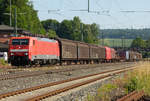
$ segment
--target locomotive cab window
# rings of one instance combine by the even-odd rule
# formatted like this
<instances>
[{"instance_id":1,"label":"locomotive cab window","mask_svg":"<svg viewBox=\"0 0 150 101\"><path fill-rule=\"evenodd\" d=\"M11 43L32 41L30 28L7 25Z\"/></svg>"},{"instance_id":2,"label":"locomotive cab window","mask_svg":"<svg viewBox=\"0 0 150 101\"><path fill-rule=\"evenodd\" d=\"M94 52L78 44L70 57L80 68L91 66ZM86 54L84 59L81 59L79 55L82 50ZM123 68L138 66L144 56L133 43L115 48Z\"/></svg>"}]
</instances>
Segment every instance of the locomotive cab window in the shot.
<instances>
[{"instance_id":1,"label":"locomotive cab window","mask_svg":"<svg viewBox=\"0 0 150 101\"><path fill-rule=\"evenodd\" d=\"M12 41L12 45L28 45L29 43L29 39L13 39Z\"/></svg>"}]
</instances>

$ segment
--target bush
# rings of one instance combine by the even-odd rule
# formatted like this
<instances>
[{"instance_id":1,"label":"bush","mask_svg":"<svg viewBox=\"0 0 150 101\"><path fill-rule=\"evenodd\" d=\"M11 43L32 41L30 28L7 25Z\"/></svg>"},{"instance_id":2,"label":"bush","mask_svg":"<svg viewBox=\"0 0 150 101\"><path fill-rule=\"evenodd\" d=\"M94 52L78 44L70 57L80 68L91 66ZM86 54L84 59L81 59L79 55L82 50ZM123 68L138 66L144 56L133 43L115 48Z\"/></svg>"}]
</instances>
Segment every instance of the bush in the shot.
<instances>
[{"instance_id":1,"label":"bush","mask_svg":"<svg viewBox=\"0 0 150 101\"><path fill-rule=\"evenodd\" d=\"M98 89L98 96L101 100L102 101L110 101L111 97L110 98L110 94L116 87L117 89L117 86L113 84L106 84L104 85Z\"/></svg>"},{"instance_id":2,"label":"bush","mask_svg":"<svg viewBox=\"0 0 150 101\"><path fill-rule=\"evenodd\" d=\"M138 81L136 77L132 77L129 81L124 87L125 87L128 93L131 92L135 91L137 88L138 82L136 81Z\"/></svg>"},{"instance_id":3,"label":"bush","mask_svg":"<svg viewBox=\"0 0 150 101\"><path fill-rule=\"evenodd\" d=\"M139 67L139 68L135 70L128 74L127 81L125 85L126 86L124 86L128 93L133 91L135 90L139 91L144 90L144 92L148 95L150 95L150 85L149 87L150 81L150 67L149 69L150 65L149 63L142 63L142 65L137 67Z\"/></svg>"}]
</instances>

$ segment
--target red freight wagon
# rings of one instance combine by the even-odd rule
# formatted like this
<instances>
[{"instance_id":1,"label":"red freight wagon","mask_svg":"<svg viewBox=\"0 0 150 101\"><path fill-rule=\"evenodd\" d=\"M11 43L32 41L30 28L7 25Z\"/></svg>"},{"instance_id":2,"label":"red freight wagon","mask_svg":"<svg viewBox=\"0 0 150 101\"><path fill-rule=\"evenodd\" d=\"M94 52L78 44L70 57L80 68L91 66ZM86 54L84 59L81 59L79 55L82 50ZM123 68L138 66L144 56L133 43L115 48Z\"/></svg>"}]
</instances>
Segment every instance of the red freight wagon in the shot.
<instances>
[{"instance_id":1,"label":"red freight wagon","mask_svg":"<svg viewBox=\"0 0 150 101\"><path fill-rule=\"evenodd\" d=\"M111 48L107 47L105 47L105 54L106 56L105 57L107 61L112 59L111 52Z\"/></svg>"},{"instance_id":2,"label":"red freight wagon","mask_svg":"<svg viewBox=\"0 0 150 101\"><path fill-rule=\"evenodd\" d=\"M12 65L25 65L31 63L29 62L35 63L39 62L38 63L42 64L53 62L59 60L60 53L59 50L59 44L57 40L50 39L44 38L28 37L12 37L10 40L9 47L10 45L9 50L9 57L10 57L9 59Z\"/></svg>"}]
</instances>

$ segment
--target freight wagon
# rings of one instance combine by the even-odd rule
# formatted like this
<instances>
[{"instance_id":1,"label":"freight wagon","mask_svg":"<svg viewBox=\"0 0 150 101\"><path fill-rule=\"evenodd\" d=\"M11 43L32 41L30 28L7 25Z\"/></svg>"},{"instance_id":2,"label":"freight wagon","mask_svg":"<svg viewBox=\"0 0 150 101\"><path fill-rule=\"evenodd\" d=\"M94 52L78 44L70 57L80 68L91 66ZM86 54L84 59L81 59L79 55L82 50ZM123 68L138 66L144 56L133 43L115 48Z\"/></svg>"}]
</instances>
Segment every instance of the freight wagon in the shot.
<instances>
[{"instance_id":1,"label":"freight wagon","mask_svg":"<svg viewBox=\"0 0 150 101\"><path fill-rule=\"evenodd\" d=\"M126 51L122 50L124 51L119 51L118 54L119 54L120 60L127 61L137 61L142 59L142 54L139 53L134 51Z\"/></svg>"},{"instance_id":2,"label":"freight wagon","mask_svg":"<svg viewBox=\"0 0 150 101\"><path fill-rule=\"evenodd\" d=\"M96 63L102 62L105 58L105 48L103 47L101 47L97 45L88 44L83 42L75 41L64 39L58 38L60 39L57 39L59 43L60 47L59 45L60 49L60 59L61 64L72 64L70 63L80 64L91 63L98 62Z\"/></svg>"}]
</instances>

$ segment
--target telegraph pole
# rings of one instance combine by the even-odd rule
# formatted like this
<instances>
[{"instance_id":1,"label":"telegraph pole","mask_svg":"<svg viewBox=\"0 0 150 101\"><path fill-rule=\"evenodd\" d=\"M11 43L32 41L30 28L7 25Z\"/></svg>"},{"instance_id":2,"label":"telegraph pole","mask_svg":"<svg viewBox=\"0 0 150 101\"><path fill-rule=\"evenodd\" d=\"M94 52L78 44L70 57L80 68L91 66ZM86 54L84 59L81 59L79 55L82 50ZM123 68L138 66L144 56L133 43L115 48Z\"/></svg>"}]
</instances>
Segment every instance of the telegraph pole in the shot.
<instances>
[{"instance_id":1,"label":"telegraph pole","mask_svg":"<svg viewBox=\"0 0 150 101\"><path fill-rule=\"evenodd\" d=\"M15 30L15 34L17 35L17 9L15 7L14 11L15 9L14 15L15 17L14 21L15 19L14 23L15 21L15 28L14 26Z\"/></svg>"},{"instance_id":2,"label":"telegraph pole","mask_svg":"<svg viewBox=\"0 0 150 101\"><path fill-rule=\"evenodd\" d=\"M82 43L84 41L83 39L84 35L83 37L83 30L82 32L83 26L82 22L81 24L80 22L80 31L82 36L81 37Z\"/></svg>"},{"instance_id":3,"label":"telegraph pole","mask_svg":"<svg viewBox=\"0 0 150 101\"><path fill-rule=\"evenodd\" d=\"M114 47L114 39L113 41L113 49Z\"/></svg>"},{"instance_id":4,"label":"telegraph pole","mask_svg":"<svg viewBox=\"0 0 150 101\"><path fill-rule=\"evenodd\" d=\"M90 12L90 1L88 0L88 12Z\"/></svg>"},{"instance_id":5,"label":"telegraph pole","mask_svg":"<svg viewBox=\"0 0 150 101\"><path fill-rule=\"evenodd\" d=\"M102 46L104 46L104 40L103 31L102 34Z\"/></svg>"},{"instance_id":6,"label":"telegraph pole","mask_svg":"<svg viewBox=\"0 0 150 101\"><path fill-rule=\"evenodd\" d=\"M122 36L122 47L124 50L124 36Z\"/></svg>"},{"instance_id":7,"label":"telegraph pole","mask_svg":"<svg viewBox=\"0 0 150 101\"><path fill-rule=\"evenodd\" d=\"M17 15L20 14L26 14L24 13L17 13L17 8L14 8L14 31L17 36Z\"/></svg>"},{"instance_id":8,"label":"telegraph pole","mask_svg":"<svg viewBox=\"0 0 150 101\"><path fill-rule=\"evenodd\" d=\"M11 0L10 1L10 26L12 26L11 15Z\"/></svg>"}]
</instances>

